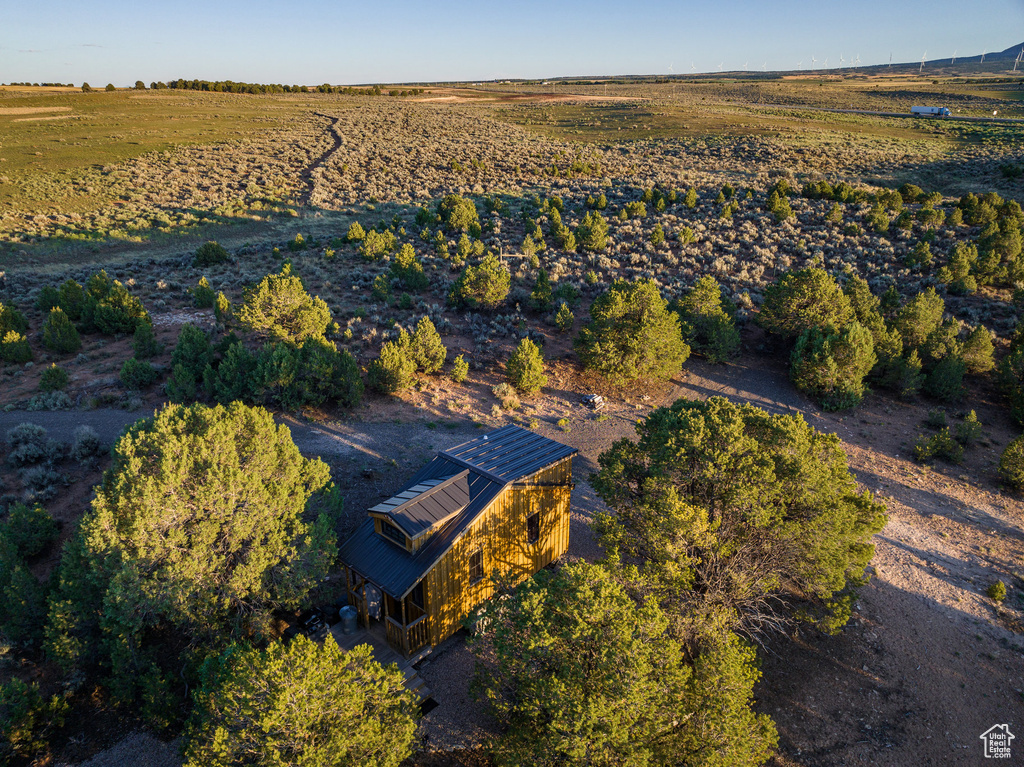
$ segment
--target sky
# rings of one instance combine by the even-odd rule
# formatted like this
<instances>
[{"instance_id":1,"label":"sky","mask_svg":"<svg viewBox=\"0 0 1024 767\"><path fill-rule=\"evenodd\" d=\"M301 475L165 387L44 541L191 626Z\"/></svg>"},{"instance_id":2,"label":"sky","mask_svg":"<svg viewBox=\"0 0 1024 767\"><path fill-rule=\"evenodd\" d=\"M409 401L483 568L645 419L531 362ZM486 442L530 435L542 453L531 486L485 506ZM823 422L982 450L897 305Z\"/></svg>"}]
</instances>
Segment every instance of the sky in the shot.
<instances>
[{"instance_id":1,"label":"sky","mask_svg":"<svg viewBox=\"0 0 1024 767\"><path fill-rule=\"evenodd\" d=\"M859 57L863 65L933 59L1002 50L1024 41L1024 0L735 0L626 2L622 0L493 2L384 0L374 3L248 0L196 0L132 2L125 0L32 0L3 0L0 10L0 82L66 82L124 86L178 78L310 85L455 81L630 74L639 75L743 70L788 70L826 66L831 68Z\"/></svg>"}]
</instances>

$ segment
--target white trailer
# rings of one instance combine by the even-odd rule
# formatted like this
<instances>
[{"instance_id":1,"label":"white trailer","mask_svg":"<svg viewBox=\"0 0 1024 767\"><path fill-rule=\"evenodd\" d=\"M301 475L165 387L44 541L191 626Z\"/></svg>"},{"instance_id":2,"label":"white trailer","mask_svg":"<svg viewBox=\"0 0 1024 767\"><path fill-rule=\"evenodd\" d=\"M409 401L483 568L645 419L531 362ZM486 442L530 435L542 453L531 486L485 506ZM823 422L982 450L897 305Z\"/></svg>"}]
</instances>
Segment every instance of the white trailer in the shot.
<instances>
[{"instance_id":1,"label":"white trailer","mask_svg":"<svg viewBox=\"0 0 1024 767\"><path fill-rule=\"evenodd\" d=\"M945 107L923 106L912 106L911 110L911 114L915 116L935 116L942 117L952 115L949 109Z\"/></svg>"}]
</instances>

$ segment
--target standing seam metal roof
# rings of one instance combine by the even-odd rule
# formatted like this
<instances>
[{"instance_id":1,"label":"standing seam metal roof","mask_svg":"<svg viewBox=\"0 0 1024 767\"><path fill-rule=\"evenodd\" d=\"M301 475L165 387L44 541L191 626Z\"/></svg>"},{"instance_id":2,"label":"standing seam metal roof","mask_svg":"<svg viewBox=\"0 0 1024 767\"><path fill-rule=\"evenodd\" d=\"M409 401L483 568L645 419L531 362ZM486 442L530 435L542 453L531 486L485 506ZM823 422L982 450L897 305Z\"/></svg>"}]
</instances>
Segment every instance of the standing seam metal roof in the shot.
<instances>
[{"instance_id":1,"label":"standing seam metal roof","mask_svg":"<svg viewBox=\"0 0 1024 767\"><path fill-rule=\"evenodd\" d=\"M339 554L341 560L393 596L403 599L441 558L505 486L577 453L575 449L513 425L500 429L439 454L414 475L397 495L427 481L451 479L467 469L468 503L448 520L420 549L413 553L375 533L372 518L368 518L341 547Z\"/></svg>"}]
</instances>

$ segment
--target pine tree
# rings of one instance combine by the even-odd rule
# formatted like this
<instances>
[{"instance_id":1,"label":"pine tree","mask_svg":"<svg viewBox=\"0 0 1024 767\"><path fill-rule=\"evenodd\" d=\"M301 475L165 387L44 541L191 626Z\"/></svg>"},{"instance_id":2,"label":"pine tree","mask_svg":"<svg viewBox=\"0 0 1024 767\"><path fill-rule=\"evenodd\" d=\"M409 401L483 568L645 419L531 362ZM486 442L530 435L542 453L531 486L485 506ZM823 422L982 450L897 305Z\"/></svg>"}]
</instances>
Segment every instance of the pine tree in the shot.
<instances>
[{"instance_id":1,"label":"pine tree","mask_svg":"<svg viewBox=\"0 0 1024 767\"><path fill-rule=\"evenodd\" d=\"M59 354L69 354L78 351L82 345L81 338L70 317L58 306L50 309L43 330L43 343L48 349Z\"/></svg>"},{"instance_id":2,"label":"pine tree","mask_svg":"<svg viewBox=\"0 0 1024 767\"><path fill-rule=\"evenodd\" d=\"M529 395L536 393L547 383L547 377L543 374L544 362L540 351L536 344L528 338L523 338L509 359L506 365L506 377L509 383L522 394Z\"/></svg>"}]
</instances>

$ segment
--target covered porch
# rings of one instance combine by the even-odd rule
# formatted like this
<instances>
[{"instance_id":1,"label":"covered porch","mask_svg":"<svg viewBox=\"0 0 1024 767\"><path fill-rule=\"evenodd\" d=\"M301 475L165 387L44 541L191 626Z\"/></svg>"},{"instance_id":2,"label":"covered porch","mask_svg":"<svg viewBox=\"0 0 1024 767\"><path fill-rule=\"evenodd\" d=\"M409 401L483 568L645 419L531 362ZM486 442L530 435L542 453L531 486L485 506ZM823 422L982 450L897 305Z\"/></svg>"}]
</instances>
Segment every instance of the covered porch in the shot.
<instances>
[{"instance_id":1,"label":"covered porch","mask_svg":"<svg viewBox=\"0 0 1024 767\"><path fill-rule=\"evenodd\" d=\"M397 598L347 565L345 570L349 604L356 607L360 624L371 636L383 634L387 646L407 660L429 646L430 634L429 615L426 610L422 582L413 588L404 599Z\"/></svg>"}]
</instances>

